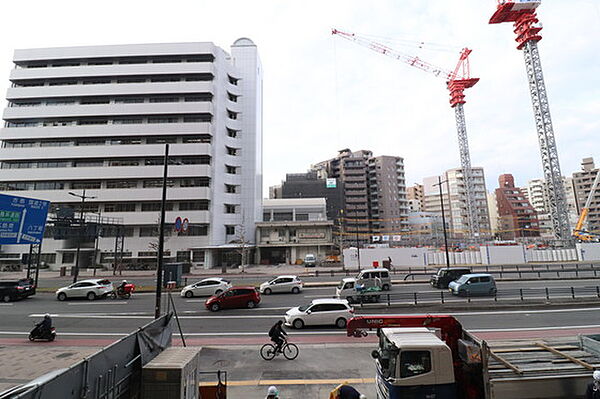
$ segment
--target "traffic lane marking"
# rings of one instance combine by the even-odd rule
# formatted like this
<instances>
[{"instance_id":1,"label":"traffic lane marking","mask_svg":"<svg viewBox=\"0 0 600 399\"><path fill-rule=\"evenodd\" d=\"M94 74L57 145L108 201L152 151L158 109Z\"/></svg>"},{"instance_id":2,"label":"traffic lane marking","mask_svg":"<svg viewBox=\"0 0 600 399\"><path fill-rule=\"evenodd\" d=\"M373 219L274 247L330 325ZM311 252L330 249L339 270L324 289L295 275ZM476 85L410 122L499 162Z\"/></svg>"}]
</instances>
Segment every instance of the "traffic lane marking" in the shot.
<instances>
[{"instance_id":1,"label":"traffic lane marking","mask_svg":"<svg viewBox=\"0 0 600 399\"><path fill-rule=\"evenodd\" d=\"M0 303L0 306L12 306L15 304L13 303Z\"/></svg>"},{"instance_id":2,"label":"traffic lane marking","mask_svg":"<svg viewBox=\"0 0 600 399\"><path fill-rule=\"evenodd\" d=\"M67 304L70 306L79 306L98 305L125 305L129 303L127 302L89 302L71 303L71 302Z\"/></svg>"}]
</instances>

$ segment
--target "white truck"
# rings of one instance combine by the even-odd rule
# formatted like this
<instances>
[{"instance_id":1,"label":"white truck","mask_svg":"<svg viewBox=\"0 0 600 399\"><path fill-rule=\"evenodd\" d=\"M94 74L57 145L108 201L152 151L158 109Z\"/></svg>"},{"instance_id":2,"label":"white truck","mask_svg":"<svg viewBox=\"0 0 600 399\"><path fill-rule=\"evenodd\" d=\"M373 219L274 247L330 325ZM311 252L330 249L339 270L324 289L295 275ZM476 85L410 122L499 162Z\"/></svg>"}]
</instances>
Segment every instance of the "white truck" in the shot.
<instances>
[{"instance_id":1,"label":"white truck","mask_svg":"<svg viewBox=\"0 0 600 399\"><path fill-rule=\"evenodd\" d=\"M380 298L382 289L380 281L371 286L366 286L357 282L357 278L343 278L339 285L336 288L336 297L340 299L345 299L350 303L378 302Z\"/></svg>"},{"instance_id":2,"label":"white truck","mask_svg":"<svg viewBox=\"0 0 600 399\"><path fill-rule=\"evenodd\" d=\"M380 344L372 353L376 363L376 383L377 399L427 398L432 399L568 399L584 398L587 384L592 381L592 372L600 367L600 341L597 336L580 336L572 340L505 341L491 346L464 330L461 325L454 317L446 315L381 315L352 317L347 324L347 336L362 337L367 336L367 330L376 329Z\"/></svg>"}]
</instances>

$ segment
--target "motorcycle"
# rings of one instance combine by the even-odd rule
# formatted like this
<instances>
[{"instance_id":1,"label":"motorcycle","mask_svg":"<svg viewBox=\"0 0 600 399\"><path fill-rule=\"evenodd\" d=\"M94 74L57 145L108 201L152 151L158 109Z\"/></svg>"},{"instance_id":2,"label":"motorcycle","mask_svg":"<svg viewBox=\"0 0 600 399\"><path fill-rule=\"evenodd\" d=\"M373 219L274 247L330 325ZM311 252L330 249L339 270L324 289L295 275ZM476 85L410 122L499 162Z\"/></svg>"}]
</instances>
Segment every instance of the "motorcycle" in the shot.
<instances>
[{"instance_id":1,"label":"motorcycle","mask_svg":"<svg viewBox=\"0 0 600 399\"><path fill-rule=\"evenodd\" d=\"M115 289L109 296L113 299L129 299L134 291L135 289L135 285L131 283L127 283L122 289L120 288Z\"/></svg>"},{"instance_id":2,"label":"motorcycle","mask_svg":"<svg viewBox=\"0 0 600 399\"><path fill-rule=\"evenodd\" d=\"M56 336L56 329L53 327L50 328L50 330L40 331L40 327L36 325L32 331L30 332L29 337L28 337L30 341L41 340L45 340L49 342L51 342L55 340Z\"/></svg>"}]
</instances>

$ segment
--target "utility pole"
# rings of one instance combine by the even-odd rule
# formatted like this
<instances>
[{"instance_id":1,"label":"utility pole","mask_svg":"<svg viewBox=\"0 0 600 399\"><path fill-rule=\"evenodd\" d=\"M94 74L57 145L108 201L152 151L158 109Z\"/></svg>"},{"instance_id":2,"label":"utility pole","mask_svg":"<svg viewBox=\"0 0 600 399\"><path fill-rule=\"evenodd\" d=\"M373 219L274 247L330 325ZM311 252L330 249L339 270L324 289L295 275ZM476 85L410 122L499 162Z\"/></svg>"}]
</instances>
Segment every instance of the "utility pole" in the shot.
<instances>
[{"instance_id":1,"label":"utility pole","mask_svg":"<svg viewBox=\"0 0 600 399\"><path fill-rule=\"evenodd\" d=\"M445 215L443 197L442 188L442 184L447 182L447 180L442 181L440 176L438 176L438 184L433 185L439 187L439 194L441 206L442 222L443 227L444 243L445 249L446 265L449 269L450 265L448 247L447 235L446 228Z\"/></svg>"},{"instance_id":2,"label":"utility pole","mask_svg":"<svg viewBox=\"0 0 600 399\"><path fill-rule=\"evenodd\" d=\"M79 273L79 267L81 243L84 233L84 204L86 199L94 199L98 197L94 196L86 196L86 190L84 189L81 195L72 192L68 192L68 194L76 197L81 198L80 220L79 225L80 223L79 229L80 233L77 239L77 244L75 260L75 264L73 276L73 283L77 282L78 277Z\"/></svg>"},{"instance_id":3,"label":"utility pole","mask_svg":"<svg viewBox=\"0 0 600 399\"><path fill-rule=\"evenodd\" d=\"M168 171L169 144L165 144L165 149L163 171L162 194L160 218L158 250L156 288L155 315L155 319L159 318L161 314L162 277L163 267L164 239L165 212L166 208L167 181Z\"/></svg>"}]
</instances>

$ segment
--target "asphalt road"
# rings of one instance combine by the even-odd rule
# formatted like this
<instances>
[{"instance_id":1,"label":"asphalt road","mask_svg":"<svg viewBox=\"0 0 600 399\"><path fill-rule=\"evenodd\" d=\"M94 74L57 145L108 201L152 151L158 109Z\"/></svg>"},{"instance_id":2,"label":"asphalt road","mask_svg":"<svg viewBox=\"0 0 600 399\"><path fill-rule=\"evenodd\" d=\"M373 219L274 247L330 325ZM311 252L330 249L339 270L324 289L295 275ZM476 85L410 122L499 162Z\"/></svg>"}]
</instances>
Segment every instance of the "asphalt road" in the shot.
<instances>
[{"instance_id":1,"label":"asphalt road","mask_svg":"<svg viewBox=\"0 0 600 399\"><path fill-rule=\"evenodd\" d=\"M0 336L9 337L23 336L44 313L51 313L60 335L76 338L89 337L114 338L132 331L152 320L155 298L153 293L138 293L128 300L103 299L94 301L76 300L58 302L51 293L42 293L25 300L0 305ZM287 309L303 304L320 297L331 297L334 292L334 287L307 288L300 294L283 294L263 295L260 307L253 309L223 310L214 314L204 308L205 298L182 298L174 293L173 298L185 334L192 337L266 337L266 331L274 322L282 317ZM589 308L565 309L548 308L516 311L511 309L501 309L490 297L472 300L487 305L488 309L472 312L466 310L454 313L469 330L498 330L550 328L572 328L585 326L600 327L600 319L597 315L600 305ZM356 306L356 314L387 314L424 313L432 311L412 306L389 308L380 304L370 304L363 308ZM592 285L596 281L575 280L571 281L548 281L516 283L498 283L499 293L507 286L579 286ZM344 332L331 327L315 327L292 332L299 335L321 335L344 334ZM438 291L425 284L396 285L391 292ZM465 304L465 298L453 298L457 303ZM164 296L163 307L168 302Z\"/></svg>"}]
</instances>

